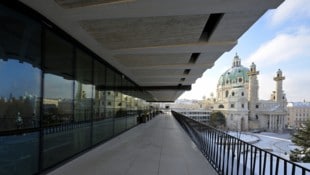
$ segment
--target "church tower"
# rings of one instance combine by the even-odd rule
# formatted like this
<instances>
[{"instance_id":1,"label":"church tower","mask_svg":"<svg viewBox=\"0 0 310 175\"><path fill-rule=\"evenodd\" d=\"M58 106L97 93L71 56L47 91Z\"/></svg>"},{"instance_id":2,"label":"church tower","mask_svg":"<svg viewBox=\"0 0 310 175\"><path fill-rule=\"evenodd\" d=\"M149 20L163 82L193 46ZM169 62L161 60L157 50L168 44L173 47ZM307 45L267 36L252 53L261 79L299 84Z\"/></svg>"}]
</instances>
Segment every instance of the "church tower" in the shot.
<instances>
[{"instance_id":1,"label":"church tower","mask_svg":"<svg viewBox=\"0 0 310 175\"><path fill-rule=\"evenodd\" d=\"M285 80L285 78L282 74L282 71L279 69L276 74L276 77L274 77L274 81L276 81L276 89L275 93L273 97L273 100L281 104L286 101L285 94L283 92L283 80Z\"/></svg>"},{"instance_id":2,"label":"church tower","mask_svg":"<svg viewBox=\"0 0 310 175\"><path fill-rule=\"evenodd\" d=\"M249 106L248 104L249 112L249 119L252 120L256 118L256 116L255 109L258 108L258 100L259 102L258 95L258 91L259 87L258 83L257 76L259 73L260 72L256 70L256 66L253 62L250 68L250 70L247 74L249 77L249 83L248 98Z\"/></svg>"},{"instance_id":3,"label":"church tower","mask_svg":"<svg viewBox=\"0 0 310 175\"><path fill-rule=\"evenodd\" d=\"M232 68L236 67L240 67L241 65L241 60L237 54L236 54L234 58Z\"/></svg>"}]
</instances>

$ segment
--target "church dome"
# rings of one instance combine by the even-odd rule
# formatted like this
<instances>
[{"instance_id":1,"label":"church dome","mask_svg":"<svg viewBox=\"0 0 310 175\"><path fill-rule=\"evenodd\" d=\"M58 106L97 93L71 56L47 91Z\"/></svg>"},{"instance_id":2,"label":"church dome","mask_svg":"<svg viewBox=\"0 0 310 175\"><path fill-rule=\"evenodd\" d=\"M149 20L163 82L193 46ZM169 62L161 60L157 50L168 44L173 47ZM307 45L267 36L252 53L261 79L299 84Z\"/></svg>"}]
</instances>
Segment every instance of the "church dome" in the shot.
<instances>
[{"instance_id":1,"label":"church dome","mask_svg":"<svg viewBox=\"0 0 310 175\"><path fill-rule=\"evenodd\" d=\"M249 71L249 69L241 65L241 61L237 54L234 58L232 67L222 74L218 82L218 86L234 86L243 84L248 83L249 78L247 74Z\"/></svg>"}]
</instances>

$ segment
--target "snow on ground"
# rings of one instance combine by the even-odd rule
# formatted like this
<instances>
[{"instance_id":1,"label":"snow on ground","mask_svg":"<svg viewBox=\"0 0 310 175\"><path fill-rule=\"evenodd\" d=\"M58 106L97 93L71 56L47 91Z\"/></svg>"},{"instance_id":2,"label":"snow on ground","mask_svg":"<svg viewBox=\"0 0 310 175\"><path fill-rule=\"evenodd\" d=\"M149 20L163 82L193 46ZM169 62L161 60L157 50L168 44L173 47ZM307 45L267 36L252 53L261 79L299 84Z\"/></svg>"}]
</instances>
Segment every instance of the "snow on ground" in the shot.
<instances>
[{"instance_id":1,"label":"snow on ground","mask_svg":"<svg viewBox=\"0 0 310 175\"><path fill-rule=\"evenodd\" d=\"M237 132L229 132L227 133L240 139L246 142L251 143L263 149L273 150L271 152L285 159L289 160L289 152L297 147L291 140L291 135L286 133L282 134L283 133L272 133L268 132L256 133L244 133L242 132L241 134ZM309 169L310 169L310 163L296 163L298 164ZM280 162L280 166L279 173L282 174L283 166ZM298 172L302 170L298 169L295 171ZM276 163L274 158L274 160L274 166ZM267 162L266 166L270 166ZM292 168L287 167L290 169Z\"/></svg>"},{"instance_id":2,"label":"snow on ground","mask_svg":"<svg viewBox=\"0 0 310 175\"><path fill-rule=\"evenodd\" d=\"M289 160L289 155L290 151L298 147L291 141L291 135L286 133L285 134L277 133L264 132L260 133L251 133L254 135L258 136L260 139L261 140L253 145L255 145L263 149L270 148L274 151L271 152L279 156L288 160ZM310 169L310 163L296 163L298 164L309 169Z\"/></svg>"},{"instance_id":3,"label":"snow on ground","mask_svg":"<svg viewBox=\"0 0 310 175\"><path fill-rule=\"evenodd\" d=\"M228 134L241 139L242 140L246 142L251 143L263 149L273 150L271 152L287 159L291 149L296 147L296 145L295 144L291 142L290 138L291 138L290 134L283 134L266 132L258 133L249 133L241 132L243 133L233 132L228 132Z\"/></svg>"},{"instance_id":4,"label":"snow on ground","mask_svg":"<svg viewBox=\"0 0 310 175\"><path fill-rule=\"evenodd\" d=\"M250 143L254 143L259 141L259 137L256 136L252 134L248 133L244 133L229 131L228 134L235 137L240 139L246 142Z\"/></svg>"},{"instance_id":5,"label":"snow on ground","mask_svg":"<svg viewBox=\"0 0 310 175\"><path fill-rule=\"evenodd\" d=\"M253 135L255 135L259 137L260 139L261 140L253 145L255 145L259 147L264 149L268 149L272 150L272 154L273 153L287 159L289 159L289 154L292 146L295 146L295 144L291 142L291 136L288 134L272 133L264 132L262 133L253 133Z\"/></svg>"}]
</instances>

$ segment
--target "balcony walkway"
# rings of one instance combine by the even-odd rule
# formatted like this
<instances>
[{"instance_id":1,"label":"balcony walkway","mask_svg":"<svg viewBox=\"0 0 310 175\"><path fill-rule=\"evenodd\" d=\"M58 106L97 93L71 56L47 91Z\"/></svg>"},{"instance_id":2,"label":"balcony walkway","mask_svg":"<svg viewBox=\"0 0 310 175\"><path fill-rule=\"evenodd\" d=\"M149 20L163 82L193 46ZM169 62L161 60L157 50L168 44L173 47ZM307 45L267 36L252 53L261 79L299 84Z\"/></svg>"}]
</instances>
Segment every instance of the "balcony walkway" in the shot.
<instances>
[{"instance_id":1,"label":"balcony walkway","mask_svg":"<svg viewBox=\"0 0 310 175\"><path fill-rule=\"evenodd\" d=\"M77 158L71 161L49 173L51 175L65 175L69 174L80 175L88 174L109 175L207 175L217 175L215 171L194 144L178 123L173 116L164 114L158 116L146 123L138 126L99 146Z\"/></svg>"}]
</instances>

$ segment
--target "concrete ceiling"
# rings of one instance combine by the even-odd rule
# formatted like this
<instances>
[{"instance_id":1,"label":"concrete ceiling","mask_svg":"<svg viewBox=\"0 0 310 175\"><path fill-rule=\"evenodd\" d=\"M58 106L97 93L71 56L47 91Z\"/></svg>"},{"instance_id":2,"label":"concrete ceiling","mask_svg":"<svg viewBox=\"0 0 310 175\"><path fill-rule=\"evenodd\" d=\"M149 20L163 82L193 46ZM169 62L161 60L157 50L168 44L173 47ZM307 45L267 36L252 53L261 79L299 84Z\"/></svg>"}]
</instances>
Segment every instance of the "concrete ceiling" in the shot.
<instances>
[{"instance_id":1,"label":"concrete ceiling","mask_svg":"<svg viewBox=\"0 0 310 175\"><path fill-rule=\"evenodd\" d=\"M174 101L208 69L212 68L215 62L223 53L232 49L237 43L238 38L269 9L276 8L284 0L270 0L266 1L258 0L143 0L46 0L20 0L25 4L43 15L52 22L98 55L136 83L150 93L155 101Z\"/></svg>"}]
</instances>

